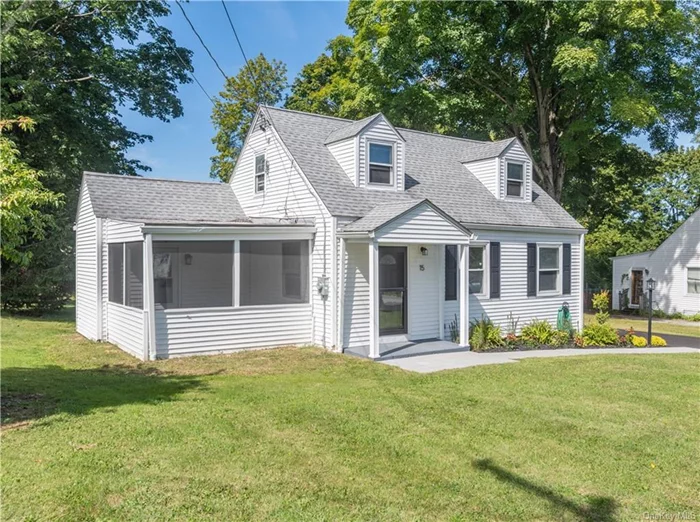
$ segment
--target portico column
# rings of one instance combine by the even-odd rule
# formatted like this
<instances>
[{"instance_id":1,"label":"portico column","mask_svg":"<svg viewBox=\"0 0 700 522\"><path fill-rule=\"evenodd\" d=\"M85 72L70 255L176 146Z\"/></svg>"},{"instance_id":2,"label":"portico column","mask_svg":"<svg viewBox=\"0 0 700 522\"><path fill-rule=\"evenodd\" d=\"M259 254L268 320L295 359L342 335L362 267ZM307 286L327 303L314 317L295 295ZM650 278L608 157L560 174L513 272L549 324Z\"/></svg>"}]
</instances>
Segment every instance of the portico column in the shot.
<instances>
[{"instance_id":1,"label":"portico column","mask_svg":"<svg viewBox=\"0 0 700 522\"><path fill-rule=\"evenodd\" d=\"M460 336L459 345L462 347L469 347L469 245L460 245L459 250L459 285L460 319L459 323L460 329Z\"/></svg>"},{"instance_id":2,"label":"portico column","mask_svg":"<svg viewBox=\"0 0 700 522\"><path fill-rule=\"evenodd\" d=\"M152 360L156 358L155 311L155 298L154 283L153 260L153 243L151 234L146 234L144 243L143 254L143 298L144 314L146 322L144 330L144 351L143 356L144 360Z\"/></svg>"},{"instance_id":3,"label":"portico column","mask_svg":"<svg viewBox=\"0 0 700 522\"><path fill-rule=\"evenodd\" d=\"M378 243L374 240L370 240L369 245L369 291L370 311L369 316L370 320L369 329L369 358L379 358L379 280Z\"/></svg>"}]
</instances>

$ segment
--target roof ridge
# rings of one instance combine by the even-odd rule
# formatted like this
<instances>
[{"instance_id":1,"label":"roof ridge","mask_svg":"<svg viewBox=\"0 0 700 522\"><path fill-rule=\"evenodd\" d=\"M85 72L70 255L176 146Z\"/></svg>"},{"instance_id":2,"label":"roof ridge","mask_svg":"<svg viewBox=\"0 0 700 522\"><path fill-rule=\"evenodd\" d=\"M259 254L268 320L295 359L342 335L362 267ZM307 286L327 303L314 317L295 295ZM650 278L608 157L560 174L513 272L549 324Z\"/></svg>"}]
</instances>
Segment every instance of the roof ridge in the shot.
<instances>
[{"instance_id":1,"label":"roof ridge","mask_svg":"<svg viewBox=\"0 0 700 522\"><path fill-rule=\"evenodd\" d=\"M89 171L84 171L83 174L92 176L109 177L124 179L156 181L196 184L231 186L227 183L212 181L185 180L166 178L156 178L137 175L127 175Z\"/></svg>"},{"instance_id":2,"label":"roof ridge","mask_svg":"<svg viewBox=\"0 0 700 522\"><path fill-rule=\"evenodd\" d=\"M322 118L345 122L346 123L356 123L381 115L389 121L387 117L380 111L367 117L358 119L356 120L320 114L292 109L277 107L261 104L261 107L274 110L299 114L312 117ZM516 139L515 137L505 138L501 140L491 141L466 138L433 132L422 131L404 127L394 127L400 131L405 131L439 137L453 139L475 143L484 144L501 142ZM331 132L335 132L341 129L337 129Z\"/></svg>"}]
</instances>

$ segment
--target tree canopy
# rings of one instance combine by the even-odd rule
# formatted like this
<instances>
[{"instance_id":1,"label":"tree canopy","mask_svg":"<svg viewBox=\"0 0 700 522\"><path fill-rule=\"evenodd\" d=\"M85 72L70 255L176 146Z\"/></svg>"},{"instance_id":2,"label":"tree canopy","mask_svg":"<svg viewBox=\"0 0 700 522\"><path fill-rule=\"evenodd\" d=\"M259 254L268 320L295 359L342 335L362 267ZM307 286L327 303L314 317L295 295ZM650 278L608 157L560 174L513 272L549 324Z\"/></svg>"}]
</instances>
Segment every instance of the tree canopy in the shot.
<instances>
[{"instance_id":1,"label":"tree canopy","mask_svg":"<svg viewBox=\"0 0 700 522\"><path fill-rule=\"evenodd\" d=\"M30 259L26 267L3 258L3 306L41 310L60 306L70 295L73 270L72 230L82 170L91 170L127 174L148 170L147 166L127 156L128 148L152 138L127 129L120 119L121 111L130 110L166 121L182 115L183 109L177 94L178 84L190 82L191 51L176 45L169 30L157 24L157 18L168 15L170 11L166 1L87 0L27 2L8 0L3 3L3 32L0 47L1 84L0 99L4 119L31 118L36 124L34 132L15 126L4 134L21 154L21 159L29 169L43 172L42 181L47 190L62 195L65 206L44 208L48 217L45 240L27 230L22 241Z\"/></svg>"},{"instance_id":2,"label":"tree canopy","mask_svg":"<svg viewBox=\"0 0 700 522\"><path fill-rule=\"evenodd\" d=\"M248 62L247 66L242 67L237 75L227 79L224 88L214 102L212 113L212 121L217 132L212 140L216 147L217 155L211 158L212 162L210 176L225 182L229 180L253 118L259 104L276 105L282 100L283 93L287 85L287 70L284 64L276 60L268 61L262 53Z\"/></svg>"}]
</instances>

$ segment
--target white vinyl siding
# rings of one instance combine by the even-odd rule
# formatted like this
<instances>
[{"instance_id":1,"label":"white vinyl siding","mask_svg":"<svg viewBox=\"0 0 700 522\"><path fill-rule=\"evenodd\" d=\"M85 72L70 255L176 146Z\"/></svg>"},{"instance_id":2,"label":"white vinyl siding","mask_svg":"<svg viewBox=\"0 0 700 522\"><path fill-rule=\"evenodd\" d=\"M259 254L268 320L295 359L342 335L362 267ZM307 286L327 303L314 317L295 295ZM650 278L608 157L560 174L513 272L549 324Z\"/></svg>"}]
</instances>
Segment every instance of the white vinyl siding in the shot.
<instances>
[{"instance_id":1,"label":"white vinyl siding","mask_svg":"<svg viewBox=\"0 0 700 522\"><path fill-rule=\"evenodd\" d=\"M420 205L376 231L376 240L383 241L414 243L457 243L464 242L467 237L465 232L439 214L429 205L424 203Z\"/></svg>"},{"instance_id":2,"label":"white vinyl siding","mask_svg":"<svg viewBox=\"0 0 700 522\"><path fill-rule=\"evenodd\" d=\"M622 274L630 273L632 269L649 269L649 274L645 276L644 290L646 294L646 279L651 276L656 282L656 288L654 292L654 308L669 314L677 312L690 315L700 312L700 295L688 293L687 280L687 267L700 267L700 211L697 211L663 243L654 252L614 258L612 286L613 308L620 309L619 292L621 288L630 288L629 276L623 285L621 282Z\"/></svg>"},{"instance_id":3,"label":"white vinyl siding","mask_svg":"<svg viewBox=\"0 0 700 522\"><path fill-rule=\"evenodd\" d=\"M83 184L76 227L76 330L82 335L90 339L95 340L102 338L102 334L99 330L98 312L101 305L99 301L99 287L98 260L99 250L97 228L99 222L94 214L87 189Z\"/></svg>"},{"instance_id":4,"label":"white vinyl siding","mask_svg":"<svg viewBox=\"0 0 700 522\"><path fill-rule=\"evenodd\" d=\"M139 358L143 358L144 342L144 311L109 302L107 306L109 321L107 330L108 334L108 341L116 345L122 349Z\"/></svg>"},{"instance_id":5,"label":"white vinyl siding","mask_svg":"<svg viewBox=\"0 0 700 522\"><path fill-rule=\"evenodd\" d=\"M310 344L311 318L311 304L303 305L281 305L258 307L243 307L239 308L162 310L156 311L156 357L161 358L231 352L244 349Z\"/></svg>"},{"instance_id":6,"label":"white vinyl siding","mask_svg":"<svg viewBox=\"0 0 700 522\"><path fill-rule=\"evenodd\" d=\"M313 316L309 329L313 324L313 335L306 335L313 343L331 348L335 343L332 338L332 304L334 299L335 277L333 273L332 254L333 220L321 202L315 195L297 168L272 129L268 127L265 131L257 130L250 135L238 162L230 183L239 202L246 214L253 217L282 217L314 220L317 232L312 242L311 265L311 308ZM256 197L253 191L254 157L264 149L268 165L265 193ZM322 299L315 289L319 279L323 274L329 278L329 295L327 300Z\"/></svg>"},{"instance_id":7,"label":"white vinyl siding","mask_svg":"<svg viewBox=\"0 0 700 522\"><path fill-rule=\"evenodd\" d=\"M465 168L475 176L495 197L499 197L498 186L498 158L490 158L482 160L466 163L464 164Z\"/></svg>"},{"instance_id":8,"label":"white vinyl siding","mask_svg":"<svg viewBox=\"0 0 700 522\"><path fill-rule=\"evenodd\" d=\"M502 328L502 334L507 333L509 313L512 311L514 318L518 320L518 331L533 319L546 320L556 326L557 312L564 302L568 303L574 323L574 327L578 327L582 285L580 259L580 235L504 232L473 230L478 241L501 242L501 293L499 299L491 299L487 296L470 295L470 320L479 319L483 316L489 318ZM527 243L571 243L571 295L552 295L531 297L527 297ZM445 329L448 333L447 325L459 314L459 301L445 301L444 308Z\"/></svg>"},{"instance_id":9,"label":"white vinyl siding","mask_svg":"<svg viewBox=\"0 0 700 522\"><path fill-rule=\"evenodd\" d=\"M499 159L499 194L501 199L508 199L514 201L532 202L532 163L526 152L518 142L514 141L501 156ZM523 165L523 173L524 181L523 185L524 193L524 198L507 197L506 193L507 183L507 165L509 161L515 163Z\"/></svg>"},{"instance_id":10,"label":"white vinyl siding","mask_svg":"<svg viewBox=\"0 0 700 522\"><path fill-rule=\"evenodd\" d=\"M103 222L105 227L104 238L105 242L110 243L121 243L128 242L143 241L144 237L141 231L143 224L108 219Z\"/></svg>"},{"instance_id":11,"label":"white vinyl siding","mask_svg":"<svg viewBox=\"0 0 700 522\"><path fill-rule=\"evenodd\" d=\"M343 347L348 348L360 347L369 345L369 243L360 243L346 242L346 259L343 264L345 271L343 296L344 300L343 307Z\"/></svg>"},{"instance_id":12,"label":"white vinyl siding","mask_svg":"<svg viewBox=\"0 0 700 522\"><path fill-rule=\"evenodd\" d=\"M358 137L351 137L351 138L327 145L329 150L354 185L357 185L357 166L358 156L357 151L358 141Z\"/></svg>"},{"instance_id":13,"label":"white vinyl siding","mask_svg":"<svg viewBox=\"0 0 700 522\"><path fill-rule=\"evenodd\" d=\"M368 187L369 171L368 160L369 148L368 143L373 142L381 144L391 144L394 148L395 169L393 174L394 182L392 186L370 185L378 190L388 190L404 191L404 148L405 144L388 123L381 118L360 134L359 139L359 187Z\"/></svg>"}]
</instances>

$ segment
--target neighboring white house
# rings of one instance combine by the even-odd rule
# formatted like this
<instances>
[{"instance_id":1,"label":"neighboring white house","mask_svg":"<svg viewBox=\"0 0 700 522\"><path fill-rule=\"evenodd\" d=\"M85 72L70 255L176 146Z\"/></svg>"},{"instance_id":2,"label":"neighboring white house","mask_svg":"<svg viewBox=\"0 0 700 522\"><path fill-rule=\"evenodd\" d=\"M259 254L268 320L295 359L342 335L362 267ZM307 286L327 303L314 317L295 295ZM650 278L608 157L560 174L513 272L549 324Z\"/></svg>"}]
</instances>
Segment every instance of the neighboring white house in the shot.
<instances>
[{"instance_id":1,"label":"neighboring white house","mask_svg":"<svg viewBox=\"0 0 700 522\"><path fill-rule=\"evenodd\" d=\"M649 278L656 280L656 288L653 294L653 308L661 310L668 314L679 312L690 316L700 312L700 211L699 209L655 250L612 258L613 268L612 284L614 309L637 309L645 303L645 297L648 293L646 283Z\"/></svg>"},{"instance_id":2,"label":"neighboring white house","mask_svg":"<svg viewBox=\"0 0 700 522\"><path fill-rule=\"evenodd\" d=\"M488 317L506 330L517 321L518 329L537 317L555 323L558 310L567 302L576 326L582 326L582 288L584 229L532 180L532 161L517 139L483 142L394 128L381 113L359 122L268 107L259 108L229 184L161 180L85 172L76 226L77 331L90 339L110 341L138 357L149 359L285 345L313 344L378 358L390 343L450 338L450 324L457 324L461 347L468 347L468 320Z\"/></svg>"}]
</instances>

